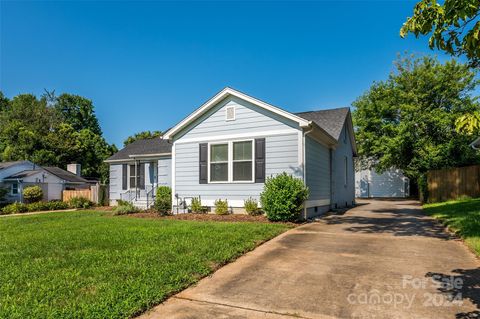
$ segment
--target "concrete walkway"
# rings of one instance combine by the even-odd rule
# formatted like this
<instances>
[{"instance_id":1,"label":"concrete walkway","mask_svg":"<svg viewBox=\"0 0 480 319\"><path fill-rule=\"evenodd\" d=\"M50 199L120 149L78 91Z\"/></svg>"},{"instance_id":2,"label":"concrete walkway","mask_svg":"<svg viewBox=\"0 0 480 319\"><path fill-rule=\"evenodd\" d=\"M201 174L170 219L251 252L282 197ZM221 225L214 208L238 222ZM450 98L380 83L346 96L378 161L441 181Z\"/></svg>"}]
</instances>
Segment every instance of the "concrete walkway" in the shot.
<instances>
[{"instance_id":1,"label":"concrete walkway","mask_svg":"<svg viewBox=\"0 0 480 319\"><path fill-rule=\"evenodd\" d=\"M25 216L32 215L44 214L48 213L59 212L71 212L79 210L77 209L65 209L63 210L52 210L44 211L28 212L22 213L8 214L0 215L0 218L3 217Z\"/></svg>"},{"instance_id":2,"label":"concrete walkway","mask_svg":"<svg viewBox=\"0 0 480 319\"><path fill-rule=\"evenodd\" d=\"M217 271L210 277L203 279L196 285L171 298L142 316L146 318L478 318L480 298L480 273L478 260L460 241L450 237L439 225L421 214L419 203L412 201L369 201L342 215L329 216L320 222L308 224L287 232Z\"/></svg>"}]
</instances>

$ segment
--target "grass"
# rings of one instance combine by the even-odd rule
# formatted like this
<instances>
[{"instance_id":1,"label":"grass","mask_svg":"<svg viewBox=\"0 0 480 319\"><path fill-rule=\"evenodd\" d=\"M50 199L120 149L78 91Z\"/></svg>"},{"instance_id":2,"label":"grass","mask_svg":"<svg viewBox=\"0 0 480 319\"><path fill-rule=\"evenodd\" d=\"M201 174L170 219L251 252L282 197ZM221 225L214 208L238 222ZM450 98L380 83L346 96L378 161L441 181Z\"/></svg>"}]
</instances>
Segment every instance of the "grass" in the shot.
<instances>
[{"instance_id":1,"label":"grass","mask_svg":"<svg viewBox=\"0 0 480 319\"><path fill-rule=\"evenodd\" d=\"M261 242L271 238L286 230L289 226L281 224L253 223L229 223L147 219L124 217L112 217L106 212L84 211L0 218L0 318L120 318L131 317L148 309L164 300L170 295L183 289L212 272L216 266L226 263L252 249Z\"/></svg>"},{"instance_id":2,"label":"grass","mask_svg":"<svg viewBox=\"0 0 480 319\"><path fill-rule=\"evenodd\" d=\"M472 199L453 201L431 204L427 204L423 206L426 213L443 222L450 229L455 232L463 238L468 246L478 255L480 255L480 198Z\"/></svg>"}]
</instances>

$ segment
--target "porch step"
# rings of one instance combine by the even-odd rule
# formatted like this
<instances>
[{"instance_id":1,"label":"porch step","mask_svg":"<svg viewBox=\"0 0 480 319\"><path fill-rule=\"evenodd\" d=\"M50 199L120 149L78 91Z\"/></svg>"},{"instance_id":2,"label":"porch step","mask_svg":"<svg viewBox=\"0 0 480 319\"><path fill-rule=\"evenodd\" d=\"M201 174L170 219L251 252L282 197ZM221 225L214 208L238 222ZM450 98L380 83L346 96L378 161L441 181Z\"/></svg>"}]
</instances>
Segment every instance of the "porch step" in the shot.
<instances>
[{"instance_id":1,"label":"porch step","mask_svg":"<svg viewBox=\"0 0 480 319\"><path fill-rule=\"evenodd\" d=\"M139 200L133 200L132 203L135 207L142 209L146 209L151 207L153 204L153 202L151 201L148 202L148 207L147 204L147 200L137 199Z\"/></svg>"}]
</instances>

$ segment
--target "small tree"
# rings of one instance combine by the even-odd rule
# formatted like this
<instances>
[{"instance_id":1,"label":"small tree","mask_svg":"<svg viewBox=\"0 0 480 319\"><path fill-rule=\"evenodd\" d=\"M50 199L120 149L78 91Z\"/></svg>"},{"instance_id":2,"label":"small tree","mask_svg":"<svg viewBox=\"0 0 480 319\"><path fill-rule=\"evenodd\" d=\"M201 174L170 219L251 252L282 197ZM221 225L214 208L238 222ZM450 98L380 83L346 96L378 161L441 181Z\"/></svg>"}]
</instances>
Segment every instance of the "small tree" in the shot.
<instances>
[{"instance_id":1,"label":"small tree","mask_svg":"<svg viewBox=\"0 0 480 319\"><path fill-rule=\"evenodd\" d=\"M302 209L304 201L308 198L309 192L308 188L304 184L302 180L294 177L284 172L281 174L274 177L267 178L263 191L260 196L262 207L266 214L268 219L272 221L293 221L297 220Z\"/></svg>"},{"instance_id":2,"label":"small tree","mask_svg":"<svg viewBox=\"0 0 480 319\"><path fill-rule=\"evenodd\" d=\"M30 187L25 187L23 190L23 198L26 203L32 203L40 201L43 199L43 192L41 187L39 186L28 186Z\"/></svg>"},{"instance_id":3,"label":"small tree","mask_svg":"<svg viewBox=\"0 0 480 319\"><path fill-rule=\"evenodd\" d=\"M225 215L229 213L228 203L227 199L224 200L218 199L214 201L215 209L215 213L218 215Z\"/></svg>"},{"instance_id":4,"label":"small tree","mask_svg":"<svg viewBox=\"0 0 480 319\"><path fill-rule=\"evenodd\" d=\"M166 186L161 186L157 188L156 198L155 200L154 209L161 214L166 214L170 212L171 211L172 203L172 192L170 187Z\"/></svg>"}]
</instances>

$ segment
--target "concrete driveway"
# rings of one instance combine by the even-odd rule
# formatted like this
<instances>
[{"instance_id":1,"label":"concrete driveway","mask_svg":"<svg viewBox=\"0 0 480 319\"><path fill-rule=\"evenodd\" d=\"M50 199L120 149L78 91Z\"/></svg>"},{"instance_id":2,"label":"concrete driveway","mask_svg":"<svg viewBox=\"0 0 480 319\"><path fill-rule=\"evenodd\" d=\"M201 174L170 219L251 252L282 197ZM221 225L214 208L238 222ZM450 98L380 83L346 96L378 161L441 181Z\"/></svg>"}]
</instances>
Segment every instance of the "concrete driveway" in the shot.
<instances>
[{"instance_id":1,"label":"concrete driveway","mask_svg":"<svg viewBox=\"0 0 480 319\"><path fill-rule=\"evenodd\" d=\"M478 308L480 301L480 276L479 263L473 254L459 240L449 237L437 223L422 215L420 205L414 201L376 201L365 202L344 214L327 217L318 222L307 224L285 233L219 270L196 285L171 298L142 316L143 318L376 318L480 318Z\"/></svg>"}]
</instances>

